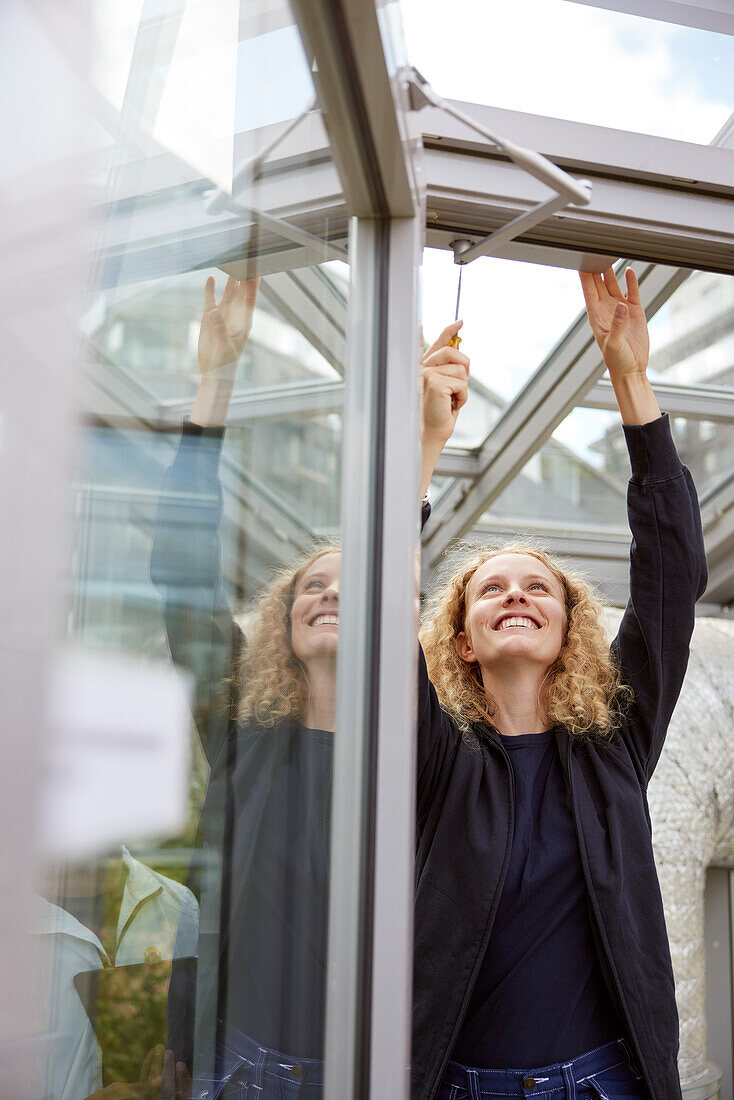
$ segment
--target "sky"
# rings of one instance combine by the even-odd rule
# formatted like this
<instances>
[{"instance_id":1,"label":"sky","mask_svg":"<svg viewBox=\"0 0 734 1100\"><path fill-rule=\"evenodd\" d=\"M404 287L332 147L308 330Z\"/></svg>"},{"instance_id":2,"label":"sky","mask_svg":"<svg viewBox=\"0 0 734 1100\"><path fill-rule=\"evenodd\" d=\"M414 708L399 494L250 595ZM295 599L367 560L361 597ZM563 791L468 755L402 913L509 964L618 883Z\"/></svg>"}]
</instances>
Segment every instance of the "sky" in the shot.
<instances>
[{"instance_id":1,"label":"sky","mask_svg":"<svg viewBox=\"0 0 734 1100\"><path fill-rule=\"evenodd\" d=\"M400 0L407 54L441 96L707 144L732 111L730 74L734 69L734 37L602 10L561 0L513 0L512 4L486 3L481 0L453 0L449 27L445 5L433 0Z\"/></svg>"}]
</instances>

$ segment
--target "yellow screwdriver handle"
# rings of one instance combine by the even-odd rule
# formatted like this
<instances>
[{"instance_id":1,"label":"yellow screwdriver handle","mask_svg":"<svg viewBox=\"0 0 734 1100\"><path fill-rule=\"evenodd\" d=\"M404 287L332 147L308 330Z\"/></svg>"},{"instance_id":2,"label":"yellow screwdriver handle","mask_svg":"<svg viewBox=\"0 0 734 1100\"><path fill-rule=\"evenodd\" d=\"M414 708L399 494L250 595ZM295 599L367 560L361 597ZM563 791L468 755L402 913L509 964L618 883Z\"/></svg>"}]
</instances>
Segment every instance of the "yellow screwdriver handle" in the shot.
<instances>
[{"instance_id":1,"label":"yellow screwdriver handle","mask_svg":"<svg viewBox=\"0 0 734 1100\"><path fill-rule=\"evenodd\" d=\"M453 348L458 349L462 339L458 336L453 336L449 342L448 346Z\"/></svg>"}]
</instances>

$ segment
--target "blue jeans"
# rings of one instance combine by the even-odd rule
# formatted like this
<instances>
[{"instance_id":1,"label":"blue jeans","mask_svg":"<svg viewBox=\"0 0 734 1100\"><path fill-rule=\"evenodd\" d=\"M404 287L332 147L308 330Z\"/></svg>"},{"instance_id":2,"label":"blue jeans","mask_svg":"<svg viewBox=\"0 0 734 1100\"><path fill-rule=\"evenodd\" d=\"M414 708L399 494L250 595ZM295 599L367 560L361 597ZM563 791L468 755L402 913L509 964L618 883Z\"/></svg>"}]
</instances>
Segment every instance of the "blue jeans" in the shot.
<instances>
[{"instance_id":1,"label":"blue jeans","mask_svg":"<svg viewBox=\"0 0 734 1100\"><path fill-rule=\"evenodd\" d=\"M649 1093L636 1065L628 1044L623 1038L603 1045L566 1062L540 1067L501 1070L472 1068L450 1061L444 1076L437 1100L486 1100L497 1097L515 1097L536 1100L649 1100Z\"/></svg>"},{"instance_id":2,"label":"blue jeans","mask_svg":"<svg viewBox=\"0 0 734 1100\"><path fill-rule=\"evenodd\" d=\"M323 1062L318 1059L293 1058L280 1052L260 1046L256 1041L229 1025L224 1024L217 1076L199 1077L194 1081L191 1094L192 1100L323 1100Z\"/></svg>"}]
</instances>

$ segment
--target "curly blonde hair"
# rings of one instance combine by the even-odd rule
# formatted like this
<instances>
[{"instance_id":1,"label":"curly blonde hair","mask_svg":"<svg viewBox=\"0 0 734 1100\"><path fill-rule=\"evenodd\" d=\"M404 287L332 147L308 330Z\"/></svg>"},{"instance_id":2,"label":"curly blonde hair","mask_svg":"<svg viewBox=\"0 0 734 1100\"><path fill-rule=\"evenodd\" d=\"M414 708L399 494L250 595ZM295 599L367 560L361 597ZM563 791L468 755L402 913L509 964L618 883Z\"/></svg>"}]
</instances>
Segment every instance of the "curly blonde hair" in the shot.
<instances>
[{"instance_id":1,"label":"curly blonde hair","mask_svg":"<svg viewBox=\"0 0 734 1100\"><path fill-rule=\"evenodd\" d=\"M557 561L537 546L520 542L490 547L480 552L471 549L459 554L459 566L430 600L420 635L430 676L442 706L454 719L461 730L467 733L475 723L491 724L497 710L496 701L486 693L478 663L468 664L456 651L456 636L464 630L467 588L477 569L492 557L508 553L530 555L547 567L560 584L565 597L567 625L560 653L548 670L540 689L539 705L550 725L563 725L571 735L611 737L632 698L632 690L622 682L619 670L613 662L601 620L602 606L594 591L581 574L564 571Z\"/></svg>"},{"instance_id":2,"label":"curly blonde hair","mask_svg":"<svg viewBox=\"0 0 734 1100\"><path fill-rule=\"evenodd\" d=\"M300 719L305 713L309 696L309 687L304 666L293 651L291 639L291 610L300 580L313 563L327 554L341 552L339 544L323 544L298 562L295 567L284 570L278 575L258 603L254 624L248 635L234 684L241 692L237 718L245 721L252 720L264 727L271 727L288 718Z\"/></svg>"}]
</instances>

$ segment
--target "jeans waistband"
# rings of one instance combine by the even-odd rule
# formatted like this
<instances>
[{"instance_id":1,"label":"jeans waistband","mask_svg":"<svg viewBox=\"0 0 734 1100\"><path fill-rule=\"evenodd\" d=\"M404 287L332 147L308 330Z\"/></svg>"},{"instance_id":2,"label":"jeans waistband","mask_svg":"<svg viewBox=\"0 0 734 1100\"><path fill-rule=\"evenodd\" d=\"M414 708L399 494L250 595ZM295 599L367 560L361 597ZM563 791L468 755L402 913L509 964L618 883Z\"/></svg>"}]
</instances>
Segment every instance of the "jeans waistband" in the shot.
<instances>
[{"instance_id":1,"label":"jeans waistband","mask_svg":"<svg viewBox=\"0 0 734 1100\"><path fill-rule=\"evenodd\" d=\"M224 1024L221 1031L221 1041L218 1051L218 1064L212 1074L196 1080L192 1093L193 1100L218 1100L227 1084L235 1081L246 1080L257 1088L261 1088L275 1078L292 1085L300 1086L299 1096L305 1099L313 1090L317 1095L323 1084L324 1062L320 1059L295 1058L282 1052L260 1045L257 1041L228 1024Z\"/></svg>"},{"instance_id":2,"label":"jeans waistband","mask_svg":"<svg viewBox=\"0 0 734 1100\"><path fill-rule=\"evenodd\" d=\"M449 1062L443 1078L444 1084L457 1086L468 1091L470 1097L479 1099L480 1091L530 1098L541 1097L555 1089L560 1090L559 1096L576 1094L569 1086L582 1084L588 1077L603 1070L611 1069L620 1064L624 1064L636 1079L639 1074L629 1045L623 1037L593 1049L567 1061L544 1066L529 1066L524 1069L491 1069L467 1067L455 1062Z\"/></svg>"}]
</instances>

